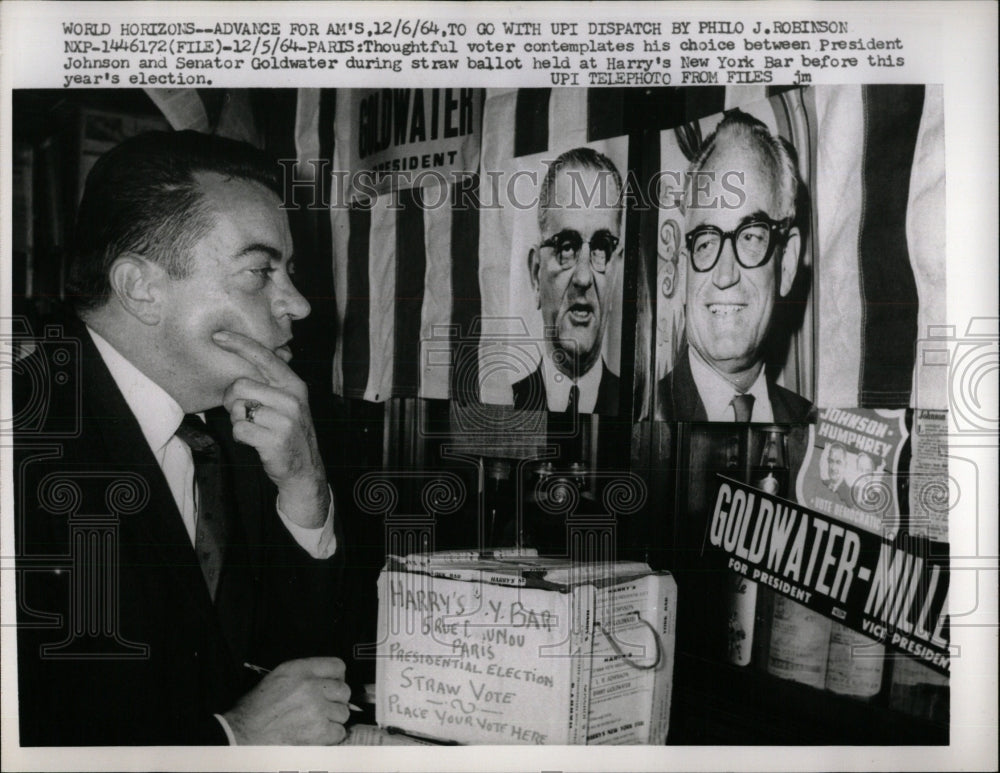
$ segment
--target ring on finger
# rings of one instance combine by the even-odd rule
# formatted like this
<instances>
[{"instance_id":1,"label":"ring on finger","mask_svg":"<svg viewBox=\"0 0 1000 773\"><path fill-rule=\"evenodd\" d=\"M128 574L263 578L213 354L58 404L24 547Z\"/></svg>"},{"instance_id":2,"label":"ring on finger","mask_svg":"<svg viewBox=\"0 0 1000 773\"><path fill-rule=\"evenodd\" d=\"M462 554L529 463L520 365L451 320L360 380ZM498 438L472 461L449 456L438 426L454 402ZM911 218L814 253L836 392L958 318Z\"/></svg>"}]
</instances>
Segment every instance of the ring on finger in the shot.
<instances>
[{"instance_id":1,"label":"ring on finger","mask_svg":"<svg viewBox=\"0 0 1000 773\"><path fill-rule=\"evenodd\" d=\"M245 403L245 418L247 422L254 423L256 411L261 407L261 402L254 400L247 400Z\"/></svg>"}]
</instances>

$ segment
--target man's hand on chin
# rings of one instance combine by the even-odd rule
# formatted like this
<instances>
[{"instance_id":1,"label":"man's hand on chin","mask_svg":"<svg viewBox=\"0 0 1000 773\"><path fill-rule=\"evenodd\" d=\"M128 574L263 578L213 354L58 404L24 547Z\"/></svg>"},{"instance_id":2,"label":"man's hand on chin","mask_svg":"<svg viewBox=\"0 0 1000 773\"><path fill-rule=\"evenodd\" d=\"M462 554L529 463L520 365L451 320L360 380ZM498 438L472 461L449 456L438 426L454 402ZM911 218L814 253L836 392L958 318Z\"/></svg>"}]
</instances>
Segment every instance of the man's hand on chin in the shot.
<instances>
[{"instance_id":1,"label":"man's hand on chin","mask_svg":"<svg viewBox=\"0 0 1000 773\"><path fill-rule=\"evenodd\" d=\"M218 332L213 335L214 342L220 347L245 359L258 370L260 379L238 378L225 391L223 402L232 422L234 439L256 448L266 473L279 489L279 509L290 521L304 528L319 528L325 523L330 504L330 494L309 408L307 388L286 362L272 351L249 337L233 332Z\"/></svg>"}]
</instances>

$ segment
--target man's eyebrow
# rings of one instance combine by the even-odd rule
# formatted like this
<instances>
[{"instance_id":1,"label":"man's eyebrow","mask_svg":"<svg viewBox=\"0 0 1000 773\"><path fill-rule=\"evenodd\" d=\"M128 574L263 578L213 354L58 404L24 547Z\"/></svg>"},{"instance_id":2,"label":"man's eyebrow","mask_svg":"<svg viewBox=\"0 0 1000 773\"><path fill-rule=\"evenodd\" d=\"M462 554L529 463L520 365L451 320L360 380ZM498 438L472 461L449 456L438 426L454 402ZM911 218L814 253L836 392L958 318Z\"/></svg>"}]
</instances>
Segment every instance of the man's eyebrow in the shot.
<instances>
[{"instance_id":1,"label":"man's eyebrow","mask_svg":"<svg viewBox=\"0 0 1000 773\"><path fill-rule=\"evenodd\" d=\"M758 210L745 216L739 221L739 225L741 226L751 222L759 221L763 219L771 220L770 215L766 212L762 210Z\"/></svg>"},{"instance_id":2,"label":"man's eyebrow","mask_svg":"<svg viewBox=\"0 0 1000 773\"><path fill-rule=\"evenodd\" d=\"M257 253L265 253L272 262L280 262L282 258L282 254L280 250L270 245L263 243L254 243L243 247L234 257L238 259Z\"/></svg>"}]
</instances>

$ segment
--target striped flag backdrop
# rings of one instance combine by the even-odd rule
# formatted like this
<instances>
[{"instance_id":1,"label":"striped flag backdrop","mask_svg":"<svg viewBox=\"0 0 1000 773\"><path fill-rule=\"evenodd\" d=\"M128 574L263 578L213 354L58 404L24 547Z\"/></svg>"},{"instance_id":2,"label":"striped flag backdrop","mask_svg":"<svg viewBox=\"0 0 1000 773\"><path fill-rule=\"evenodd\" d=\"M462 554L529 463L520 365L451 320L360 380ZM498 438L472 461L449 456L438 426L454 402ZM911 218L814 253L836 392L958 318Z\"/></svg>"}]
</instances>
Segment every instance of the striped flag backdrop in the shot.
<instances>
[{"instance_id":1,"label":"striped flag backdrop","mask_svg":"<svg viewBox=\"0 0 1000 773\"><path fill-rule=\"evenodd\" d=\"M244 141L259 147L263 147L263 140L255 122L247 89L216 90L178 89L144 89L145 93L156 105L175 131L188 129Z\"/></svg>"},{"instance_id":2,"label":"striped flag backdrop","mask_svg":"<svg viewBox=\"0 0 1000 773\"><path fill-rule=\"evenodd\" d=\"M905 85L820 87L805 91L805 104L815 140L815 217L818 272L814 287L819 319L817 405L832 406L947 408L946 368L925 367L916 360L916 342L945 321L945 189L942 87Z\"/></svg>"},{"instance_id":3,"label":"striped flag backdrop","mask_svg":"<svg viewBox=\"0 0 1000 773\"><path fill-rule=\"evenodd\" d=\"M490 89L483 94L480 166L464 184L408 191L395 202L382 194L372 206L332 207L334 281L339 323L333 378L335 393L379 402L393 396L473 398L502 404L510 402L509 383L516 375L479 373L489 362L482 339L494 333L480 318L521 319L528 338L535 315L510 302L523 278L511 272L511 252L529 226L504 210L488 207L485 170L534 168L568 148L586 145L608 150L626 175L641 187L668 164L684 170L691 143L706 136L725 110L739 105L796 145L804 180L811 194L811 228L793 297L793 333L775 353L783 383L822 406L905 407L918 390L922 408L944 408L946 399L943 368L920 369L913 352L921 331L944 321L944 180L942 99L940 86L823 86L804 89L747 87L632 89ZM680 228L664 209L627 215L626 248L647 262L653 299L654 377L668 371L683 334L683 286L674 258ZM343 143L350 140L349 117L341 110L349 91L337 91L335 169L345 168ZM609 328L608 339L630 354L643 335ZM468 194L475 188L484 206L459 206L477 201ZM307 128L300 129L300 149L309 145ZM534 360L518 358L514 369L528 368ZM621 362L623 375L631 376L631 363ZM309 110L298 111L307 123Z\"/></svg>"},{"instance_id":4,"label":"striped flag backdrop","mask_svg":"<svg viewBox=\"0 0 1000 773\"><path fill-rule=\"evenodd\" d=\"M478 260L478 210L468 192L474 190L479 156L481 92L473 89L340 91L337 105L334 170L352 172L371 168L370 162L395 163L385 147L395 144L402 148L395 158L423 184L394 191L377 183L374 199L356 195L359 187L347 178L331 211L334 249L335 295L340 323L333 367L333 389L336 394L378 402L397 397L449 398L453 363L462 341L470 336L474 320L479 317ZM400 111L393 122L377 117L369 100L384 98L378 109ZM442 153L447 162L434 164L434 153Z\"/></svg>"},{"instance_id":5,"label":"striped flag backdrop","mask_svg":"<svg viewBox=\"0 0 1000 773\"><path fill-rule=\"evenodd\" d=\"M513 372L502 366L502 378L480 373L480 342L488 319L510 318L510 233L502 235L514 225L500 212L454 205L468 200L468 189L450 191L453 207L423 211L421 238L415 238L421 219L405 213L412 202L403 197L394 208L380 198L373 207L333 208L331 214L334 248L334 287L340 323L333 371L334 393L377 401L399 396L471 398L509 404ZM516 158L534 165L569 148L585 145L610 149L623 174L642 160L646 177L654 172L658 154L644 156L623 139L721 110L735 90L722 88L660 89L490 89L483 108L481 170L517 168ZM338 91L338 122L334 169L348 169L344 147L351 139L341 107L348 92ZM400 268L400 254L424 244L423 284L415 267ZM633 338L609 326L610 361L619 360L618 343ZM536 324L536 312L522 315L525 333ZM534 361L517 359L519 369ZM419 303L420 327L413 324ZM396 335L404 324L410 335ZM307 90L301 90L299 99L309 99Z\"/></svg>"}]
</instances>

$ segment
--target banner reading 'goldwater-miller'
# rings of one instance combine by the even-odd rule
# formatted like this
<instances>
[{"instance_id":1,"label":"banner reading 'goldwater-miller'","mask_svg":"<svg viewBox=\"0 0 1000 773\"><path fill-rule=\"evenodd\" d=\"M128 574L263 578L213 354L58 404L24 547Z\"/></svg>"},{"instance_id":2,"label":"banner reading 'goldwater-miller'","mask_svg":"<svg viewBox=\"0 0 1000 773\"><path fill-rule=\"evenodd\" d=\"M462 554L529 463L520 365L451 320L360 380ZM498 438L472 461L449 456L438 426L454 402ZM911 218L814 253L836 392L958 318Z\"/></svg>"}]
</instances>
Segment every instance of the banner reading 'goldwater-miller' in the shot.
<instances>
[{"instance_id":1,"label":"banner reading 'goldwater-miller'","mask_svg":"<svg viewBox=\"0 0 1000 773\"><path fill-rule=\"evenodd\" d=\"M426 89L385 89L343 89L338 96L336 119L336 169L350 171L346 184L344 203L371 199L393 187L406 188L453 182L453 175L476 172L479 162L482 94L480 89L464 88Z\"/></svg>"},{"instance_id":2,"label":"banner reading 'goldwater-miller'","mask_svg":"<svg viewBox=\"0 0 1000 773\"><path fill-rule=\"evenodd\" d=\"M913 657L942 674L950 674L949 627L947 611L949 545L902 533L891 542L860 527L720 476L721 481L706 535L706 544L729 554L729 568L873 639Z\"/></svg>"}]
</instances>

